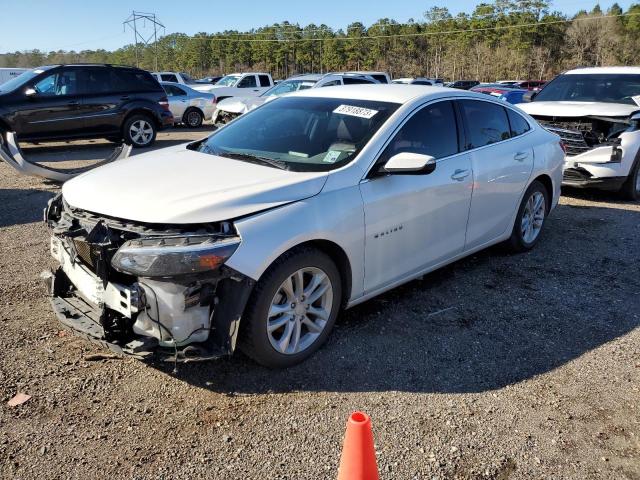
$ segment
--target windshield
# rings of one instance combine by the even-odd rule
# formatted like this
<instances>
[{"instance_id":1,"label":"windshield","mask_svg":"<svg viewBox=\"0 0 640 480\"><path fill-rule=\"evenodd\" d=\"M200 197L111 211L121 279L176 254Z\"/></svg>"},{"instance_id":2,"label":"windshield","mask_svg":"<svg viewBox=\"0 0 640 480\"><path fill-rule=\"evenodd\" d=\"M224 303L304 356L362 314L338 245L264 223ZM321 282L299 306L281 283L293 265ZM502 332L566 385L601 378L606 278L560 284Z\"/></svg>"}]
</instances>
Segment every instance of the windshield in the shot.
<instances>
[{"instance_id":1,"label":"windshield","mask_svg":"<svg viewBox=\"0 0 640 480\"><path fill-rule=\"evenodd\" d=\"M327 171L343 166L355 157L379 128L400 105L392 103L369 101L295 96L278 98L238 118L194 147L200 152L254 162L294 171Z\"/></svg>"},{"instance_id":2,"label":"windshield","mask_svg":"<svg viewBox=\"0 0 640 480\"><path fill-rule=\"evenodd\" d=\"M195 84L197 83L191 76L186 73L182 72L180 72L180 74L186 84Z\"/></svg>"},{"instance_id":3,"label":"windshield","mask_svg":"<svg viewBox=\"0 0 640 480\"><path fill-rule=\"evenodd\" d=\"M216 84L216 85L225 86L233 86L240 77L241 76L235 75L229 75L222 77Z\"/></svg>"},{"instance_id":4,"label":"windshield","mask_svg":"<svg viewBox=\"0 0 640 480\"><path fill-rule=\"evenodd\" d=\"M7 93L13 91L18 88L24 85L29 81L44 71L44 69L33 69L35 70L26 71L19 75L4 83L0 84L0 93Z\"/></svg>"},{"instance_id":5,"label":"windshield","mask_svg":"<svg viewBox=\"0 0 640 480\"><path fill-rule=\"evenodd\" d=\"M543 87L533 100L538 101L564 101L618 103L629 104L640 104L640 74L606 74L570 74L560 75Z\"/></svg>"},{"instance_id":6,"label":"windshield","mask_svg":"<svg viewBox=\"0 0 640 480\"><path fill-rule=\"evenodd\" d=\"M287 80L280 83L271 88L264 92L261 96L265 97L272 96L278 96L297 91L311 88L318 82L315 80Z\"/></svg>"}]
</instances>

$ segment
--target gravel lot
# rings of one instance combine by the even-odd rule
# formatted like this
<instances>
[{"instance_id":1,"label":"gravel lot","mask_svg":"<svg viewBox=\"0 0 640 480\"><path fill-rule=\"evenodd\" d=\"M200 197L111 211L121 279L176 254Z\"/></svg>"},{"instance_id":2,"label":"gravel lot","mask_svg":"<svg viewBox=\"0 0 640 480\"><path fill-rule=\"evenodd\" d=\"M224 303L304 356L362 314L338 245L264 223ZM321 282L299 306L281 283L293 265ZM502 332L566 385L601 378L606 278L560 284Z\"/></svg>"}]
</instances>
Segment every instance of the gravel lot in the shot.
<instances>
[{"instance_id":1,"label":"gravel lot","mask_svg":"<svg viewBox=\"0 0 640 480\"><path fill-rule=\"evenodd\" d=\"M346 417L357 408L371 414L382 479L486 478L495 479L640 479L640 204L626 203L607 193L567 191L548 223L541 244L531 253L513 256L495 247L404 286L342 314L327 345L307 363L285 371L268 371L239 354L225 361L181 366L177 375L166 365L149 366L131 359L91 360L91 355L105 352L59 328L39 281L39 272L52 264L48 252L48 234L41 220L42 208L59 187L18 174L0 162L0 478L94 478L335 479ZM67 162L95 158L110 146L98 141L78 146L62 144L26 147L26 154ZM204 132L179 129L160 134L157 148L200 137ZM20 391L33 397L21 406L9 407L6 402Z\"/></svg>"}]
</instances>

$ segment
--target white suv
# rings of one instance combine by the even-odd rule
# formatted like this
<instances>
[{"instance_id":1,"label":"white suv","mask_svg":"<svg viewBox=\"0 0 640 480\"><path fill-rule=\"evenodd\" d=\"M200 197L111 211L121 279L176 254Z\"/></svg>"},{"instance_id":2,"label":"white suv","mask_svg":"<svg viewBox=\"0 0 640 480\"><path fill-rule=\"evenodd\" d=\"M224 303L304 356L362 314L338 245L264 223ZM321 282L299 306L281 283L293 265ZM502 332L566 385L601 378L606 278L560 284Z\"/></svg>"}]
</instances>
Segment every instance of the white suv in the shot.
<instances>
[{"instance_id":1,"label":"white suv","mask_svg":"<svg viewBox=\"0 0 640 480\"><path fill-rule=\"evenodd\" d=\"M232 353L237 345L258 362L273 367L286 367L306 359L326 340L340 311L493 244L506 241L516 252L530 249L538 242L546 217L559 200L563 154L559 139L516 108L482 94L436 87L380 85L357 85L303 90L268 102L197 142L147 153L101 167L63 184L62 195L51 201L45 215L52 229L51 252L60 265L50 281L53 307L61 323L83 336L119 351L142 357L154 353L178 360L204 360Z\"/></svg>"},{"instance_id":2,"label":"white suv","mask_svg":"<svg viewBox=\"0 0 640 480\"><path fill-rule=\"evenodd\" d=\"M559 135L566 146L563 184L576 187L593 187L621 192L626 198L636 200L640 198L640 67L600 67L575 69L563 73L547 84L538 92L532 92L524 97L532 103L522 103L517 106L528 113L548 130Z\"/></svg>"}]
</instances>

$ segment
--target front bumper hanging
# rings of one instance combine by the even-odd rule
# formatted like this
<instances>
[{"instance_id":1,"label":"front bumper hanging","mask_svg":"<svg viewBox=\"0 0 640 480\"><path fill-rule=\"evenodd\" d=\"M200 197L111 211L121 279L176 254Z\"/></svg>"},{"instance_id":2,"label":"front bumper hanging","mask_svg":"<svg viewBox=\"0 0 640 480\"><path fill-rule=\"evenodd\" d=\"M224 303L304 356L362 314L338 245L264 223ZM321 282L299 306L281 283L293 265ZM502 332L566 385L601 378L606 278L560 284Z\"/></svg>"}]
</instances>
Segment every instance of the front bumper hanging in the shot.
<instances>
[{"instance_id":1,"label":"front bumper hanging","mask_svg":"<svg viewBox=\"0 0 640 480\"><path fill-rule=\"evenodd\" d=\"M48 167L28 161L24 156L17 142L15 132L6 132L6 143L4 145L0 136L0 158L6 163L17 171L22 174L41 177L56 182L64 182L76 176L102 165L126 158L131 154L132 146L123 143L116 148L111 155L104 159L89 166L72 169L59 169L52 167Z\"/></svg>"}]
</instances>

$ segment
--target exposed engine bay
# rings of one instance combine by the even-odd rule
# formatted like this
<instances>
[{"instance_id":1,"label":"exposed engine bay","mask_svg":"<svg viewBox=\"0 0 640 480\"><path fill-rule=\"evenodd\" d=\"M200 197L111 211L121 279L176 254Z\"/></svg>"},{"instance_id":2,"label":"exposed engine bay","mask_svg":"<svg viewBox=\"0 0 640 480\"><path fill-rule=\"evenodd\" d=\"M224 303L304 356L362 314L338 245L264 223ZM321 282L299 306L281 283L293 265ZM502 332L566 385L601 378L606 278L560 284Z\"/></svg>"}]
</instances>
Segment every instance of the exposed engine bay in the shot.
<instances>
[{"instance_id":1,"label":"exposed engine bay","mask_svg":"<svg viewBox=\"0 0 640 480\"><path fill-rule=\"evenodd\" d=\"M579 155L597 147L606 146L614 146L614 154L617 147L620 143L618 136L630 128L631 123L628 117L603 117L597 116L573 117L551 117L534 115L537 121L545 128L561 137L566 146L568 156Z\"/></svg>"},{"instance_id":2,"label":"exposed engine bay","mask_svg":"<svg viewBox=\"0 0 640 480\"><path fill-rule=\"evenodd\" d=\"M199 225L153 225L131 222L94 214L71 207L59 195L50 201L45 213L45 220L51 230L51 254L61 264L55 271L44 273L58 319L75 333L101 344L119 353L145 358L161 356L166 360L177 361L207 360L230 354L234 351L240 317L253 286L253 281L223 264L240 243L232 223L227 222Z\"/></svg>"}]
</instances>

